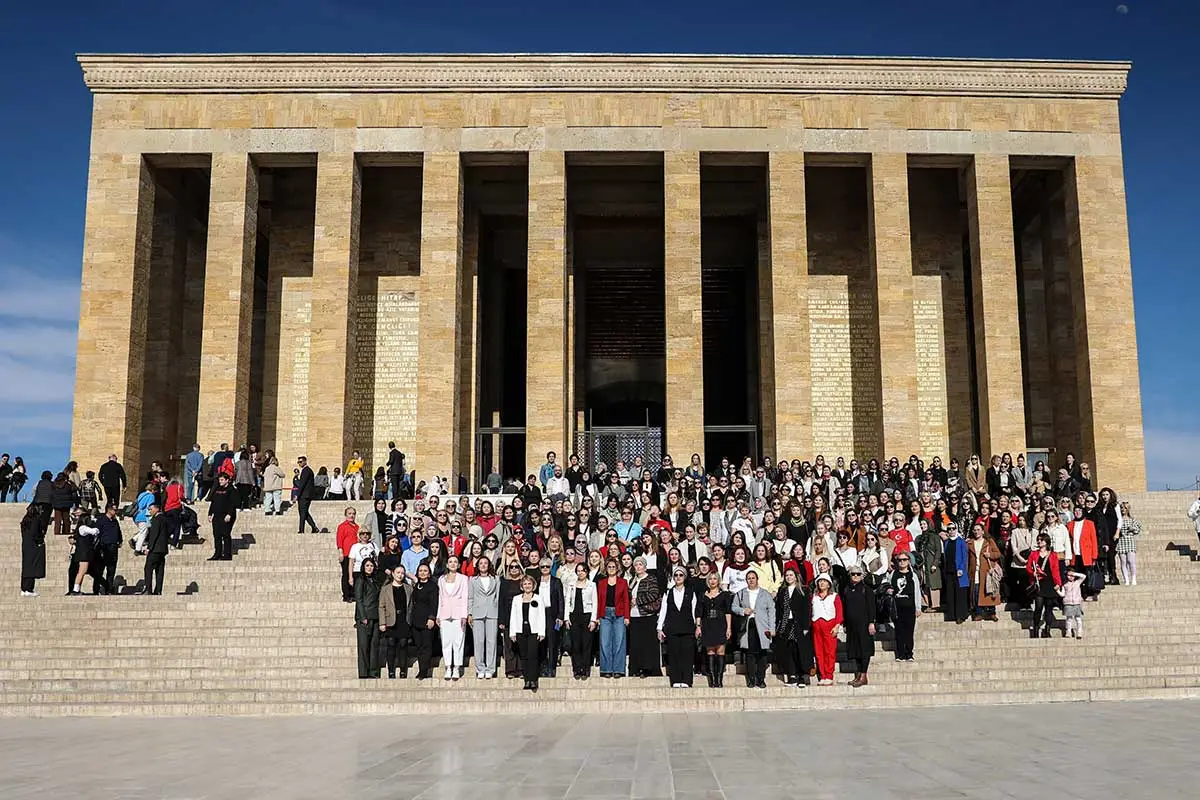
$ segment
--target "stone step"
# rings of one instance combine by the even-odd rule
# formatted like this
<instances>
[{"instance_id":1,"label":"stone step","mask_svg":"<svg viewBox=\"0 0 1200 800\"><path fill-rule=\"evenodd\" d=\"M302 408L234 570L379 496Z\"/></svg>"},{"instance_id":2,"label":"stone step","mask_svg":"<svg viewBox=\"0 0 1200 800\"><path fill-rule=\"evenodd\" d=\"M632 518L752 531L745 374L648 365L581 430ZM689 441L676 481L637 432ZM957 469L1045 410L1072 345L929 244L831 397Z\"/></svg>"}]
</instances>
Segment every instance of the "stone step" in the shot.
<instances>
[{"instance_id":1,"label":"stone step","mask_svg":"<svg viewBox=\"0 0 1200 800\"><path fill-rule=\"evenodd\" d=\"M1076 688L1053 691L945 691L923 694L890 692L871 686L856 689L834 686L802 689L745 690L738 696L712 696L708 687L671 690L660 698L638 700L637 707L640 713L736 712L743 711L868 709L1026 704L1054 702L1112 702L1130 700L1178 700L1200 698L1200 687L1123 687L1094 689ZM71 698L54 696L46 700L21 704L0 704L0 716L35 717L58 716L288 716L385 714L390 715L477 714L481 701L468 693L456 699L421 700L417 699L366 701L348 698L306 703L289 698L271 699L259 695L252 702L235 703L216 701L161 703L141 701L80 702ZM486 703L489 712L500 714L560 714L611 713L613 699L587 700L545 697L543 691L535 695L515 688Z\"/></svg>"}]
</instances>

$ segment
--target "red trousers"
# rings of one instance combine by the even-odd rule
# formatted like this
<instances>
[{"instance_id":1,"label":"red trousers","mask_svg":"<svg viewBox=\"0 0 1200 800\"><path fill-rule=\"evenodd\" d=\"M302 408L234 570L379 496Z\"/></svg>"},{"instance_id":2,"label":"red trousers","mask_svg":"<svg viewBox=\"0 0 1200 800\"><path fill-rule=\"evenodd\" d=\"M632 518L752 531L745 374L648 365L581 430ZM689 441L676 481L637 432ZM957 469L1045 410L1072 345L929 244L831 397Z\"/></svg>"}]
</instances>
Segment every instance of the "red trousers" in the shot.
<instances>
[{"instance_id":1,"label":"red trousers","mask_svg":"<svg viewBox=\"0 0 1200 800\"><path fill-rule=\"evenodd\" d=\"M835 625L832 620L817 619L813 621L812 628L813 642L817 666L818 678L832 680L837 666L836 655L838 642L833 632Z\"/></svg>"}]
</instances>

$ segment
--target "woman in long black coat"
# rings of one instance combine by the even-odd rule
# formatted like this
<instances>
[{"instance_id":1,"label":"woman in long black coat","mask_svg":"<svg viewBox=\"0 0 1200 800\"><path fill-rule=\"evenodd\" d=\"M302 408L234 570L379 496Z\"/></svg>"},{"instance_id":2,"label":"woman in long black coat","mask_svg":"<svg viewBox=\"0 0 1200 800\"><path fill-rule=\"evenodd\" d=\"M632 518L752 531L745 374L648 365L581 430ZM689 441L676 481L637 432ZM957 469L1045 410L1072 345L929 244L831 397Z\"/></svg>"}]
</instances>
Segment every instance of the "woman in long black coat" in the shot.
<instances>
[{"instance_id":1,"label":"woman in long black coat","mask_svg":"<svg viewBox=\"0 0 1200 800\"><path fill-rule=\"evenodd\" d=\"M772 645L777 666L784 677L786 684L802 688L809 684L809 675L814 663L814 651L811 633L812 612L811 599L807 589L799 579L797 571L789 566L784 572L783 582L775 596L777 632Z\"/></svg>"},{"instance_id":2,"label":"woman in long black coat","mask_svg":"<svg viewBox=\"0 0 1200 800\"><path fill-rule=\"evenodd\" d=\"M20 524L22 543L22 557L21 590L23 596L36 596L35 581L46 576L45 531L41 523L41 510L36 504L30 504Z\"/></svg>"},{"instance_id":3,"label":"woman in long black coat","mask_svg":"<svg viewBox=\"0 0 1200 800\"><path fill-rule=\"evenodd\" d=\"M848 684L854 687L867 685L868 681L867 676L870 660L875 651L874 635L875 631L876 597L872 589L864 582L862 565L852 564L849 568L849 583L839 591L843 610L843 623L846 633L846 656L855 663L855 678Z\"/></svg>"}]
</instances>

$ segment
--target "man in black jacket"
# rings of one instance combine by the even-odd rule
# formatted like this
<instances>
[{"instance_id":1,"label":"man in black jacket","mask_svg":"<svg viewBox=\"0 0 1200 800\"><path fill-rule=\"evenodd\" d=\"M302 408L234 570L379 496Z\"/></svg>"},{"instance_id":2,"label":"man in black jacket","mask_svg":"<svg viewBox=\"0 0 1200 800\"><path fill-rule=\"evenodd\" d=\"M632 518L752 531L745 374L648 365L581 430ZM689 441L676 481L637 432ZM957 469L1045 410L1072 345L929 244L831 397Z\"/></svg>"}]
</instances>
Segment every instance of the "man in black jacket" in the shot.
<instances>
[{"instance_id":1,"label":"man in black jacket","mask_svg":"<svg viewBox=\"0 0 1200 800\"><path fill-rule=\"evenodd\" d=\"M98 470L99 481L104 490L107 504L119 507L123 490L127 487L127 478L125 470L118 460L116 454L111 454L108 459Z\"/></svg>"},{"instance_id":2,"label":"man in black jacket","mask_svg":"<svg viewBox=\"0 0 1200 800\"><path fill-rule=\"evenodd\" d=\"M388 441L389 452L387 464L387 474L392 500L399 499L405 471L404 463L405 455L397 449L394 441Z\"/></svg>"},{"instance_id":3,"label":"man in black jacket","mask_svg":"<svg viewBox=\"0 0 1200 800\"><path fill-rule=\"evenodd\" d=\"M299 514L299 523L298 534L303 534L306 522L311 526L312 533L318 533L318 527L311 515L309 510L315 491L315 480L313 470L308 466L306 456L300 456L297 461L300 471L297 489L297 502Z\"/></svg>"},{"instance_id":4,"label":"man in black jacket","mask_svg":"<svg viewBox=\"0 0 1200 800\"><path fill-rule=\"evenodd\" d=\"M214 541L214 554L207 560L214 561L228 561L232 559L231 532L237 517L237 508L239 504L239 495L232 486L227 474L222 473L217 476L217 484L211 493L208 519L211 525Z\"/></svg>"},{"instance_id":5,"label":"man in black jacket","mask_svg":"<svg viewBox=\"0 0 1200 800\"><path fill-rule=\"evenodd\" d=\"M149 505L150 524L146 540L147 553L144 571L144 586L137 594L146 594L161 595L164 577L165 562L169 547L170 535L165 517L157 503Z\"/></svg>"},{"instance_id":6,"label":"man in black jacket","mask_svg":"<svg viewBox=\"0 0 1200 800\"><path fill-rule=\"evenodd\" d=\"M98 519L96 525L99 531L97 541L100 566L97 575L102 578L98 581L94 580L94 585L101 585L107 593L114 593L116 572L122 539L122 535L115 505L109 504L102 515Z\"/></svg>"}]
</instances>

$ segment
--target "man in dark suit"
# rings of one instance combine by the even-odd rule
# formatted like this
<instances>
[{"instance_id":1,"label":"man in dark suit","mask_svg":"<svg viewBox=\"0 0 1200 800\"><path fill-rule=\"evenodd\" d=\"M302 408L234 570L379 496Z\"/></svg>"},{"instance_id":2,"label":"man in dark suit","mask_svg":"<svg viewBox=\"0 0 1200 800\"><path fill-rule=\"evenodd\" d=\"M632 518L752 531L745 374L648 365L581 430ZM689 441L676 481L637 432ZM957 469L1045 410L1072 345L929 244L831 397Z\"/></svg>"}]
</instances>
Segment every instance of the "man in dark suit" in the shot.
<instances>
[{"instance_id":1,"label":"man in dark suit","mask_svg":"<svg viewBox=\"0 0 1200 800\"><path fill-rule=\"evenodd\" d=\"M388 442L389 452L387 466L387 475L392 494L392 500L399 499L405 471L404 463L405 455L397 449L394 441Z\"/></svg>"},{"instance_id":2,"label":"man in dark suit","mask_svg":"<svg viewBox=\"0 0 1200 800\"><path fill-rule=\"evenodd\" d=\"M309 524L313 533L318 533L319 529L312 517L309 510L315 491L315 482L313 470L308 466L306 456L300 456L297 463L300 469L299 479L297 489L297 501L299 513L299 534L304 533L305 523Z\"/></svg>"},{"instance_id":3,"label":"man in dark suit","mask_svg":"<svg viewBox=\"0 0 1200 800\"><path fill-rule=\"evenodd\" d=\"M98 470L98 478L104 490L107 505L120 506L122 492L127 486L127 476L123 467L119 462L116 454L111 454L108 459Z\"/></svg>"},{"instance_id":4,"label":"man in dark suit","mask_svg":"<svg viewBox=\"0 0 1200 800\"><path fill-rule=\"evenodd\" d=\"M166 519L157 503L149 505L150 524L146 540L147 555L144 570L144 586L137 594L146 594L161 595L165 568L165 562L169 547L170 534Z\"/></svg>"}]
</instances>

